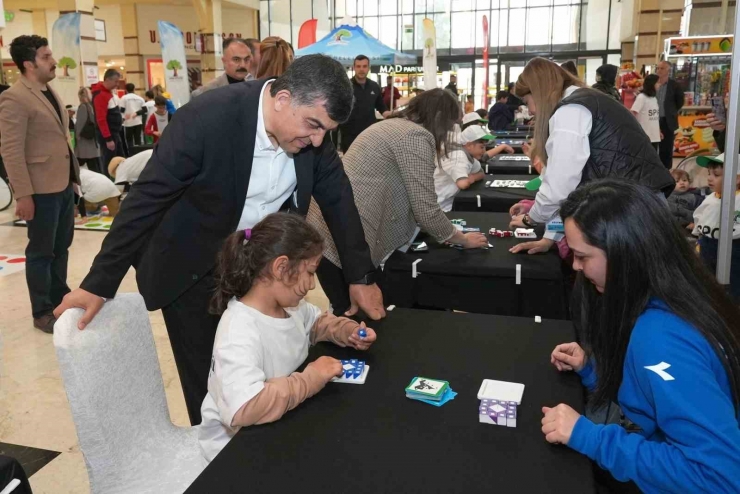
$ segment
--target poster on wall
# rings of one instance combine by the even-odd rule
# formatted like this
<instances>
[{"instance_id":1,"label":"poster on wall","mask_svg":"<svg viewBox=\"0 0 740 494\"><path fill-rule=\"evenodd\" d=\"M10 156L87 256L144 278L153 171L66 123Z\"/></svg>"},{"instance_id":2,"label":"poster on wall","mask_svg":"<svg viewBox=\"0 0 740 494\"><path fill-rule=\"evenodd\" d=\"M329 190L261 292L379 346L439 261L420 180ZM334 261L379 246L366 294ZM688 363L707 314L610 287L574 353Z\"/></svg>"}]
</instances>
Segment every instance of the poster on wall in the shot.
<instances>
[{"instance_id":1,"label":"poster on wall","mask_svg":"<svg viewBox=\"0 0 740 494\"><path fill-rule=\"evenodd\" d=\"M81 13L75 12L60 16L53 25L52 32L52 40L54 48L54 55L57 61L56 77L52 84L62 100L66 104L75 104L78 100L77 94L80 86L80 66L82 65L80 53L80 25Z\"/></svg>"},{"instance_id":2,"label":"poster on wall","mask_svg":"<svg viewBox=\"0 0 740 494\"><path fill-rule=\"evenodd\" d=\"M85 65L85 85L90 87L95 84L99 81L99 70L97 66Z\"/></svg>"},{"instance_id":3,"label":"poster on wall","mask_svg":"<svg viewBox=\"0 0 740 494\"><path fill-rule=\"evenodd\" d=\"M710 151L717 147L713 137L713 131L707 121L706 116L708 112L704 111L696 112L682 112L678 117L678 123L679 127L676 132L674 143L674 156L679 157L685 157L697 151Z\"/></svg>"},{"instance_id":4,"label":"poster on wall","mask_svg":"<svg viewBox=\"0 0 740 494\"><path fill-rule=\"evenodd\" d=\"M190 97L190 90L184 44L183 35L177 26L165 21L158 21L158 26L165 76L165 89L170 95L172 101L177 108L181 107L189 101Z\"/></svg>"},{"instance_id":5,"label":"poster on wall","mask_svg":"<svg viewBox=\"0 0 740 494\"><path fill-rule=\"evenodd\" d=\"M425 18L423 21L423 35L424 43L423 56L424 78L424 89L429 90L437 87L437 64L436 41L436 30L432 19Z\"/></svg>"}]
</instances>

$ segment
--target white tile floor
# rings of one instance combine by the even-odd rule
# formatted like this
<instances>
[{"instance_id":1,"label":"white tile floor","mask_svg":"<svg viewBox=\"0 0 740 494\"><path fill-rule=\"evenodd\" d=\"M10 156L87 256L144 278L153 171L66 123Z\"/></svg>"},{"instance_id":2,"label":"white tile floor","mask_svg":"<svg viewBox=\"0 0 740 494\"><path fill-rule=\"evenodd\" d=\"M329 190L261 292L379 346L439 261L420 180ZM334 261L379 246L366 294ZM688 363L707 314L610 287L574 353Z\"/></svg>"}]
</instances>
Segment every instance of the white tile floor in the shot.
<instances>
[{"instance_id":1,"label":"white tile floor","mask_svg":"<svg viewBox=\"0 0 740 494\"><path fill-rule=\"evenodd\" d=\"M0 366L0 442L29 446L62 452L59 456L31 477L30 481L35 494L89 493L88 478L61 378L51 337L33 327L24 271L0 278L0 332L2 339ZM178 425L187 425L187 415L178 377L161 312L157 311L150 314L172 421ZM68 273L68 284L73 288L77 287L86 274L106 234L92 231L75 231L75 238L71 248ZM13 220L14 205L0 214L0 253L23 254L26 243L26 228L1 226ZM306 299L324 309L328 308L328 301L319 286ZM121 285L120 292L137 292L134 272L132 268Z\"/></svg>"}]
</instances>

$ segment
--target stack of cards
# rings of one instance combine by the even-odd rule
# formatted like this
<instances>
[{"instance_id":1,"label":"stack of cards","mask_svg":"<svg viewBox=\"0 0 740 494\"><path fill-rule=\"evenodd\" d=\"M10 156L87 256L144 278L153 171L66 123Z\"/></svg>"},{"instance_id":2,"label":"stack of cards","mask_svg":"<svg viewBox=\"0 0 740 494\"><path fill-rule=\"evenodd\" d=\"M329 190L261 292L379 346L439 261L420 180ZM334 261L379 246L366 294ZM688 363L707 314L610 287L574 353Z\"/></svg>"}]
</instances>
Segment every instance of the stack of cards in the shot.
<instances>
[{"instance_id":1,"label":"stack of cards","mask_svg":"<svg viewBox=\"0 0 740 494\"><path fill-rule=\"evenodd\" d=\"M456 394L450 387L447 381L438 380L421 377L414 377L405 390L407 398L438 406L440 406L453 398Z\"/></svg>"}]
</instances>

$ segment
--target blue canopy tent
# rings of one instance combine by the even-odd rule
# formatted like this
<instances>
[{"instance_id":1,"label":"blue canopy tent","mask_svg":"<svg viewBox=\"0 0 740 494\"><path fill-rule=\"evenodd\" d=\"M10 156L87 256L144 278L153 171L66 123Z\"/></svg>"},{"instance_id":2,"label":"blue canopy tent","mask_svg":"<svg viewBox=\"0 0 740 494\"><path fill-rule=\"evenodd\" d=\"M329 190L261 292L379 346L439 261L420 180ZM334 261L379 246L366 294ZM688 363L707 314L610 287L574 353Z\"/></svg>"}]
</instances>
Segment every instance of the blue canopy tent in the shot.
<instances>
[{"instance_id":1,"label":"blue canopy tent","mask_svg":"<svg viewBox=\"0 0 740 494\"><path fill-rule=\"evenodd\" d=\"M336 28L328 35L315 43L295 52L295 56L299 57L312 54L324 54L347 66L351 65L355 57L361 54L367 56L372 65L408 65L417 63L417 56L397 51L383 44L356 25L348 24L342 24Z\"/></svg>"}]
</instances>

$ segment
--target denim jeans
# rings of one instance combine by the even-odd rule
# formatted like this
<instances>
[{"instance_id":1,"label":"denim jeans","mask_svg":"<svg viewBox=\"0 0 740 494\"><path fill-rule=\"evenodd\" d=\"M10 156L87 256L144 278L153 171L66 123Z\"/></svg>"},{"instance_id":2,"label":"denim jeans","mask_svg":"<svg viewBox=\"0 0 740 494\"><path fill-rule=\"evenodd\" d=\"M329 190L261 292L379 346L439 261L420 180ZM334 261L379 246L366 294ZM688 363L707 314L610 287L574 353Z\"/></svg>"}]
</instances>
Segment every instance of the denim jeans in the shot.
<instances>
[{"instance_id":1,"label":"denim jeans","mask_svg":"<svg viewBox=\"0 0 740 494\"><path fill-rule=\"evenodd\" d=\"M33 220L29 221L27 232L29 241L26 250L26 276L31 302L33 317L37 318L49 313L61 303L62 299L70 290L67 284L68 249L72 242L74 231L74 195L70 184L64 191L48 194L34 194L35 212Z\"/></svg>"}]
</instances>

